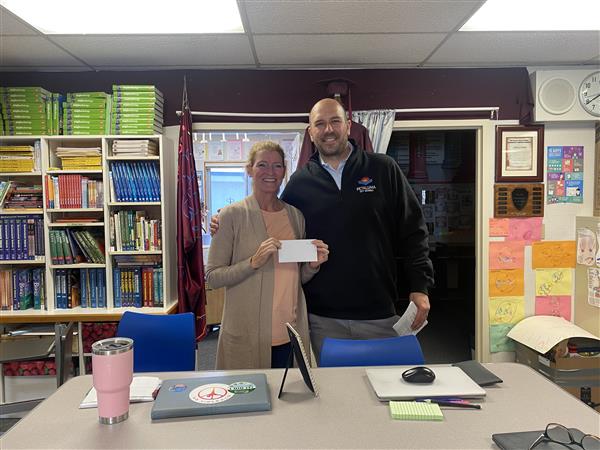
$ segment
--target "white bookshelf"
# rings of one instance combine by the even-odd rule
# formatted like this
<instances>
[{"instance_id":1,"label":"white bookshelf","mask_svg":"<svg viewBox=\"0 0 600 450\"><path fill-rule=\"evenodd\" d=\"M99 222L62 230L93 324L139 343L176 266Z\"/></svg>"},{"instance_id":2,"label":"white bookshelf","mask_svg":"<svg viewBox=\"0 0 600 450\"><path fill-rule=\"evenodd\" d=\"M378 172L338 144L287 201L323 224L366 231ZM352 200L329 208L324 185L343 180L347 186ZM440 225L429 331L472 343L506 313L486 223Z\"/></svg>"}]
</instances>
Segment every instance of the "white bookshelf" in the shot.
<instances>
[{"instance_id":1,"label":"white bookshelf","mask_svg":"<svg viewBox=\"0 0 600 450\"><path fill-rule=\"evenodd\" d=\"M177 155L173 153L171 145L165 145L166 139L161 135L138 136L118 135L101 136L52 136L0 137L1 145L33 145L35 141L40 141L41 157L39 170L29 173L0 173L0 180L19 180L24 178L30 181L36 176L43 188L44 197L43 210L4 211L0 209L0 214L43 214L45 258L25 261L1 261L0 270L13 265L21 267L28 265L45 267L46 310L2 311L2 318L6 320L17 319L24 315L30 319L38 317L45 322L52 316L92 316L98 318L104 315L109 320L127 310L159 314L174 310L177 300L176 271L176 169ZM119 255L155 255L161 258L163 275L162 297L164 305L157 307L114 307L112 271L115 267L114 257ZM151 161L159 166L161 195L159 202L120 202L110 201L109 170L112 161ZM106 308L75 307L70 309L56 308L54 278L56 269L81 269L85 268L103 269L106 282ZM160 220L161 250L143 251L118 251L110 249L110 218L116 211L145 210L150 217ZM49 231L66 228L87 229L103 234L106 263L53 264L50 251ZM101 208L47 208L46 175L58 176L67 174L82 175L94 180L102 180L104 203ZM102 170L62 170L60 161L55 154L57 147L100 147L102 152ZM133 157L116 156L111 153L113 140L127 140L149 139L157 143L160 155L147 157ZM97 222L77 221L81 216L97 218ZM65 220L57 223L57 219Z\"/></svg>"}]
</instances>

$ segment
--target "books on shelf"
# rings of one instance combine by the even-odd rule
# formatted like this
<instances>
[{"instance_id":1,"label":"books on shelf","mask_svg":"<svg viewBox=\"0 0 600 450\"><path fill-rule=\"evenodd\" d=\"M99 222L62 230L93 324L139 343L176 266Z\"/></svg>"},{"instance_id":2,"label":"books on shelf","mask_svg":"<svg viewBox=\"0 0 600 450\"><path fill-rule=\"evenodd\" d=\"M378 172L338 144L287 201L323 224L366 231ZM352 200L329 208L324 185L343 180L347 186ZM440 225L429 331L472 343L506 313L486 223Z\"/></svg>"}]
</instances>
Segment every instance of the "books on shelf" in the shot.
<instances>
[{"instance_id":1,"label":"books on shelf","mask_svg":"<svg viewBox=\"0 0 600 450\"><path fill-rule=\"evenodd\" d=\"M163 289L163 279L162 258L158 255L119 255L114 257L113 282L113 298L115 307L159 307L164 306Z\"/></svg>"},{"instance_id":2,"label":"books on shelf","mask_svg":"<svg viewBox=\"0 0 600 450\"><path fill-rule=\"evenodd\" d=\"M154 251L161 250L162 240L161 231L161 224L159 219L148 219L145 211L138 211L124 210L113 213L109 219L110 245L112 251Z\"/></svg>"},{"instance_id":3,"label":"books on shelf","mask_svg":"<svg viewBox=\"0 0 600 450\"><path fill-rule=\"evenodd\" d=\"M164 99L162 94L154 85L113 85L112 104L110 127L112 134L133 135L138 135L162 133Z\"/></svg>"},{"instance_id":4,"label":"books on shelf","mask_svg":"<svg viewBox=\"0 0 600 450\"><path fill-rule=\"evenodd\" d=\"M45 179L46 187L46 207L51 209L98 208L102 207L104 202L103 183L101 180L96 180L80 175L74 174L72 175L57 175L59 176L46 175Z\"/></svg>"},{"instance_id":5,"label":"books on shelf","mask_svg":"<svg viewBox=\"0 0 600 450\"><path fill-rule=\"evenodd\" d=\"M100 135L109 133L109 127L112 99L109 94L102 92L77 92L73 93L67 93L66 100L63 105L63 133L66 135Z\"/></svg>"},{"instance_id":6,"label":"books on shelf","mask_svg":"<svg viewBox=\"0 0 600 450\"><path fill-rule=\"evenodd\" d=\"M156 142L148 139L143 140L115 140L112 144L112 153L117 156L151 156L158 155L158 147Z\"/></svg>"},{"instance_id":7,"label":"books on shelf","mask_svg":"<svg viewBox=\"0 0 600 450\"><path fill-rule=\"evenodd\" d=\"M2 145L0 148L0 172L33 172L37 166L39 170L39 164L36 164L34 146L30 145Z\"/></svg>"},{"instance_id":8,"label":"books on shelf","mask_svg":"<svg viewBox=\"0 0 600 450\"><path fill-rule=\"evenodd\" d=\"M103 240L101 236L97 236L86 230L78 231L67 228L65 229L49 230L50 253L52 264L55 265L85 263L104 264L105 260Z\"/></svg>"},{"instance_id":9,"label":"books on shelf","mask_svg":"<svg viewBox=\"0 0 600 450\"><path fill-rule=\"evenodd\" d=\"M43 218L38 215L0 215L0 260L7 261L35 260L44 255L44 235Z\"/></svg>"},{"instance_id":10,"label":"books on shelf","mask_svg":"<svg viewBox=\"0 0 600 450\"><path fill-rule=\"evenodd\" d=\"M40 209L42 208L43 196L42 186L23 183L12 181L8 181L8 186L4 185L5 192L4 195L0 195L0 208L7 210Z\"/></svg>"},{"instance_id":11,"label":"books on shelf","mask_svg":"<svg viewBox=\"0 0 600 450\"><path fill-rule=\"evenodd\" d=\"M157 202L161 200L160 177L159 163L152 161L110 161L109 183L111 198L111 202Z\"/></svg>"},{"instance_id":12,"label":"books on shelf","mask_svg":"<svg viewBox=\"0 0 600 450\"><path fill-rule=\"evenodd\" d=\"M0 309L5 311L33 309L40 310L46 309L45 292L45 277L43 268L14 268L10 269L0 269Z\"/></svg>"},{"instance_id":13,"label":"books on shelf","mask_svg":"<svg viewBox=\"0 0 600 450\"><path fill-rule=\"evenodd\" d=\"M2 122L3 134L8 135L42 135L51 134L52 130L52 93L40 87L0 87L0 109L2 117Z\"/></svg>"},{"instance_id":14,"label":"books on shelf","mask_svg":"<svg viewBox=\"0 0 600 450\"><path fill-rule=\"evenodd\" d=\"M106 290L105 273L104 269L83 268L81 269L56 269L54 272L55 300L55 309L70 309L80 306L83 308L106 308Z\"/></svg>"},{"instance_id":15,"label":"books on shelf","mask_svg":"<svg viewBox=\"0 0 600 450\"><path fill-rule=\"evenodd\" d=\"M102 166L101 147L89 147L85 148L79 147L57 147L54 154L61 160L62 170L101 170Z\"/></svg>"}]
</instances>

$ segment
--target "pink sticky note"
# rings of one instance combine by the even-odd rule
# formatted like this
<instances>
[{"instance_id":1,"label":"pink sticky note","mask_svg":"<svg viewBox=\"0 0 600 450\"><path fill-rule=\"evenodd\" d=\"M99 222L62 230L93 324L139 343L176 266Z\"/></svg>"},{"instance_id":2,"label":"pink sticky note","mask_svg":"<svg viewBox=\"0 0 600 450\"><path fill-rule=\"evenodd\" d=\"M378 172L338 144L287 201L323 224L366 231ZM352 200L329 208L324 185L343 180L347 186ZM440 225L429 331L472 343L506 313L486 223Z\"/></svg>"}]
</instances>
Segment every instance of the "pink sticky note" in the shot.
<instances>
[{"instance_id":1,"label":"pink sticky note","mask_svg":"<svg viewBox=\"0 0 600 450\"><path fill-rule=\"evenodd\" d=\"M509 229L509 233L506 240L515 241L526 241L526 245L530 245L534 241L541 241L542 221L543 217L534 217L532 218L520 218L510 219Z\"/></svg>"},{"instance_id":2,"label":"pink sticky note","mask_svg":"<svg viewBox=\"0 0 600 450\"><path fill-rule=\"evenodd\" d=\"M536 296L535 305L535 315L544 315L559 316L569 321L571 320L571 296Z\"/></svg>"}]
</instances>

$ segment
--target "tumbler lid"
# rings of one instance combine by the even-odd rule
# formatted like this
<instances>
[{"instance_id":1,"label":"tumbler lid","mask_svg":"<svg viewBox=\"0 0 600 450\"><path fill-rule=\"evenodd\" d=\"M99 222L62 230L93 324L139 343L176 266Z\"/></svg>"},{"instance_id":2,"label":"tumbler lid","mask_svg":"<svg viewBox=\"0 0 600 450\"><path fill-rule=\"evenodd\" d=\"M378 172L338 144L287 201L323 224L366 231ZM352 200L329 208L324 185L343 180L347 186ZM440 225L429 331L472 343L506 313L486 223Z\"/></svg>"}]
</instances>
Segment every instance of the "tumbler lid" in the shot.
<instances>
[{"instance_id":1,"label":"tumbler lid","mask_svg":"<svg viewBox=\"0 0 600 450\"><path fill-rule=\"evenodd\" d=\"M133 340L129 338L121 337L115 337L113 338L103 339L92 344L92 353L95 355L113 355L126 352L133 348Z\"/></svg>"}]
</instances>

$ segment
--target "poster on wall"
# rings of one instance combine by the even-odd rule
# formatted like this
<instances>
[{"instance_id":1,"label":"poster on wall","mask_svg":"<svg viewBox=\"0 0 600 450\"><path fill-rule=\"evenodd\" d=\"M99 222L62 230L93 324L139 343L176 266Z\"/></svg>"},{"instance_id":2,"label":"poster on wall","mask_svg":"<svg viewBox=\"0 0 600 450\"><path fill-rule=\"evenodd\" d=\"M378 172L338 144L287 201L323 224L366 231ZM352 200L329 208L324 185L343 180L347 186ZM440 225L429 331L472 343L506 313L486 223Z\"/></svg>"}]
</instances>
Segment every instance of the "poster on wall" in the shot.
<instances>
[{"instance_id":1,"label":"poster on wall","mask_svg":"<svg viewBox=\"0 0 600 450\"><path fill-rule=\"evenodd\" d=\"M584 146L547 146L547 204L566 203L583 203L583 166Z\"/></svg>"},{"instance_id":2,"label":"poster on wall","mask_svg":"<svg viewBox=\"0 0 600 450\"><path fill-rule=\"evenodd\" d=\"M600 268L588 268L587 272L588 278L588 304L595 307L600 308Z\"/></svg>"}]
</instances>

